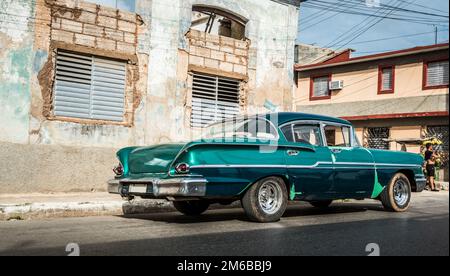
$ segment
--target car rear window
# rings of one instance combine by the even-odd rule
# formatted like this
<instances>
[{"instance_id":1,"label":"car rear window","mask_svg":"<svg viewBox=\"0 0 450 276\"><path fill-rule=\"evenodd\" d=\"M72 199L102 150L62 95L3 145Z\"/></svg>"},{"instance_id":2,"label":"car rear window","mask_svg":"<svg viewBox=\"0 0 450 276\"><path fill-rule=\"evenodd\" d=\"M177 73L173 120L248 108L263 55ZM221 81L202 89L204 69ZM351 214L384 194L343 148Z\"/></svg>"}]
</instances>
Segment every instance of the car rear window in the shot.
<instances>
[{"instance_id":1,"label":"car rear window","mask_svg":"<svg viewBox=\"0 0 450 276\"><path fill-rule=\"evenodd\" d=\"M295 143L300 143L312 145L316 146L320 146L322 144L321 140L320 129L320 125L310 125L295 124L291 125L283 126L282 131L287 141Z\"/></svg>"}]
</instances>

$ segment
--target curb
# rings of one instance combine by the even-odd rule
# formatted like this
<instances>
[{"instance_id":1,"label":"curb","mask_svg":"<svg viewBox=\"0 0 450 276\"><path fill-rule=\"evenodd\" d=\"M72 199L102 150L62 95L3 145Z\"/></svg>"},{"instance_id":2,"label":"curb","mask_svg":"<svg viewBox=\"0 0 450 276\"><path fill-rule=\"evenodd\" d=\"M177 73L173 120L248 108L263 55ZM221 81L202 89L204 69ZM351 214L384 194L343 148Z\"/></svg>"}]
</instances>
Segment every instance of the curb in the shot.
<instances>
[{"instance_id":1,"label":"curb","mask_svg":"<svg viewBox=\"0 0 450 276\"><path fill-rule=\"evenodd\" d=\"M154 213L177 212L172 203L165 200L148 200L136 199L132 201L112 200L108 199L103 201L101 199L84 202L46 202L36 203L14 204L0 204L0 221L38 220L41 219L62 218L77 217L103 216L113 216L134 215ZM241 208L241 202L237 201L230 205L221 205L217 204L211 205L210 210L221 209ZM438 183L444 190L448 191L448 182L440 182Z\"/></svg>"},{"instance_id":2,"label":"curb","mask_svg":"<svg viewBox=\"0 0 450 276\"><path fill-rule=\"evenodd\" d=\"M122 214L122 202L68 202L66 203L37 203L18 205L0 205L0 221L23 220L52 218L71 217L97 216L106 215L117 215Z\"/></svg>"},{"instance_id":3,"label":"curb","mask_svg":"<svg viewBox=\"0 0 450 276\"><path fill-rule=\"evenodd\" d=\"M176 210L171 202L163 200L141 200L137 199L130 202L122 201L92 202L39 203L15 205L0 205L0 221L11 221L30 220L56 218L81 217L95 216L126 215L133 215L151 213L175 212ZM240 202L236 202L231 205L225 206L216 204L212 205L210 209L219 209L240 208Z\"/></svg>"}]
</instances>

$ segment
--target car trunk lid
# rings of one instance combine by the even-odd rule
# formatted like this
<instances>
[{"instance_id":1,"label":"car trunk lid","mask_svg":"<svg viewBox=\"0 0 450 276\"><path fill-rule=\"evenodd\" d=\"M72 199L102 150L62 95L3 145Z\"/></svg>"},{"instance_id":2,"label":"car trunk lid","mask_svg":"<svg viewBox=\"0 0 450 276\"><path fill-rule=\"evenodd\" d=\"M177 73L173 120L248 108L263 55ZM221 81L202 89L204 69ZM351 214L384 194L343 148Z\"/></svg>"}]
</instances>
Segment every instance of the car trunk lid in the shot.
<instances>
[{"instance_id":1,"label":"car trunk lid","mask_svg":"<svg viewBox=\"0 0 450 276\"><path fill-rule=\"evenodd\" d=\"M143 147L137 148L130 152L128 158L128 167L131 174L156 173L167 173L169 170L172 163L179 153L183 148L186 144L162 144L149 147Z\"/></svg>"}]
</instances>

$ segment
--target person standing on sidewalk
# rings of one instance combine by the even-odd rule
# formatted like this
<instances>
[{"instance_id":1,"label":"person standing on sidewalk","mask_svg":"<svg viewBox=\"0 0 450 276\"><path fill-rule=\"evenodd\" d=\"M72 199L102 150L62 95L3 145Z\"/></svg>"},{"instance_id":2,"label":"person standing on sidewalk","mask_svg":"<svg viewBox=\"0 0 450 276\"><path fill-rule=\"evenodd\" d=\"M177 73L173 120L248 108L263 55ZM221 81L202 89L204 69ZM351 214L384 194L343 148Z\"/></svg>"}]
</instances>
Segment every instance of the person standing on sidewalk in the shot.
<instances>
[{"instance_id":1,"label":"person standing on sidewalk","mask_svg":"<svg viewBox=\"0 0 450 276\"><path fill-rule=\"evenodd\" d=\"M425 163L427 174L428 182L430 186L431 191L436 192L440 192L438 191L440 190L436 189L435 180L435 165L437 156L433 149L433 147L431 143L427 143L429 144L426 144L425 159Z\"/></svg>"}]
</instances>

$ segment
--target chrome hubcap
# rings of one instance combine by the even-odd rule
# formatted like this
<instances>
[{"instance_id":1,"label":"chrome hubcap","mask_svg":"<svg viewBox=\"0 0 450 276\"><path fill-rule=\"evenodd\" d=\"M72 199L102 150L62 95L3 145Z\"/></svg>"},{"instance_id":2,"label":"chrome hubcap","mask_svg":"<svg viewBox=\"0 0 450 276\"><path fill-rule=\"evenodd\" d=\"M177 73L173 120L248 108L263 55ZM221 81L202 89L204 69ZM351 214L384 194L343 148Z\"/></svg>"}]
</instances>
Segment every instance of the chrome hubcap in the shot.
<instances>
[{"instance_id":1,"label":"chrome hubcap","mask_svg":"<svg viewBox=\"0 0 450 276\"><path fill-rule=\"evenodd\" d=\"M406 204L409 199L408 185L402 180L399 180L395 183L394 188L394 196L396 203L400 206L402 206Z\"/></svg>"},{"instance_id":2,"label":"chrome hubcap","mask_svg":"<svg viewBox=\"0 0 450 276\"><path fill-rule=\"evenodd\" d=\"M267 182L262 185L261 186L258 193L258 198L259 204L263 211L268 214L274 214L278 212L281 206L282 200L282 193L280 188L278 184L274 182Z\"/></svg>"}]
</instances>

